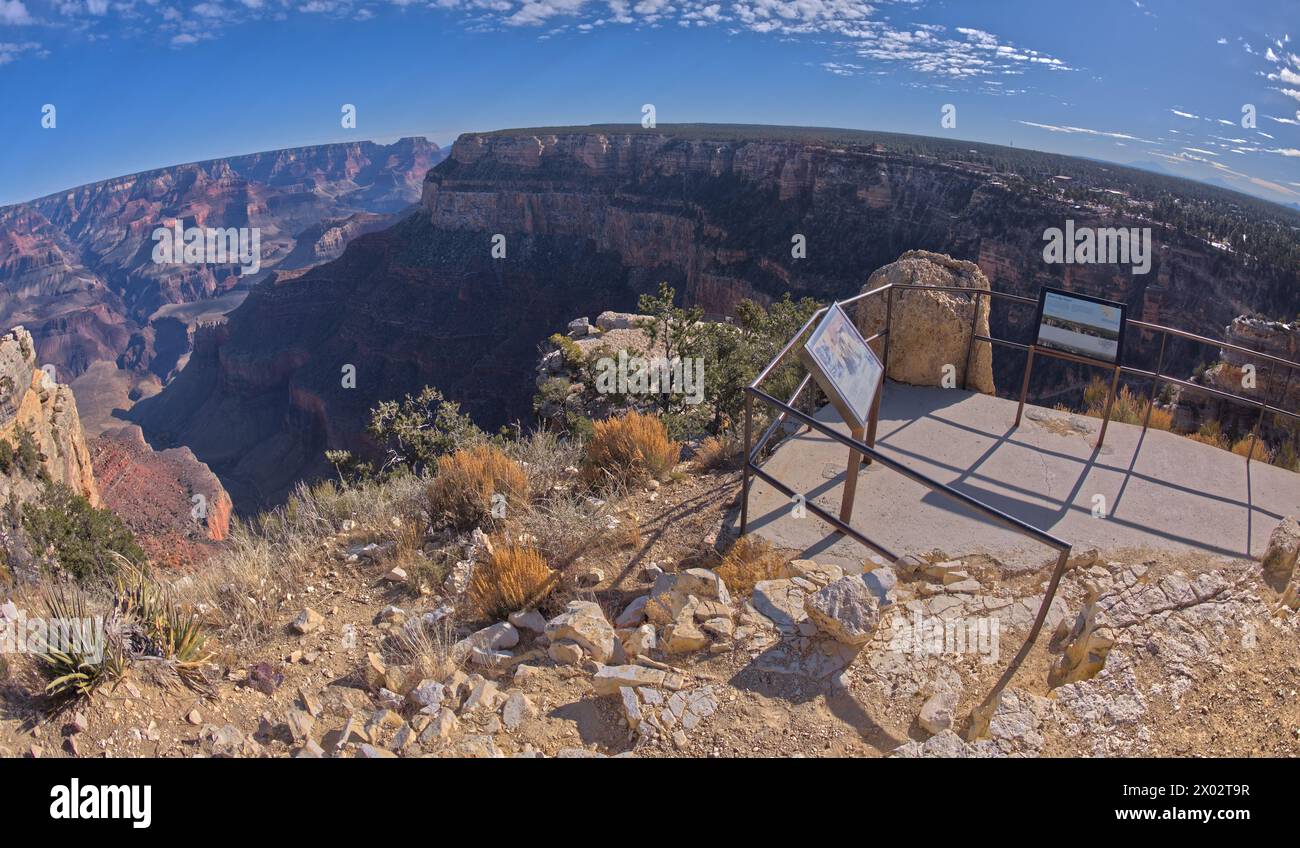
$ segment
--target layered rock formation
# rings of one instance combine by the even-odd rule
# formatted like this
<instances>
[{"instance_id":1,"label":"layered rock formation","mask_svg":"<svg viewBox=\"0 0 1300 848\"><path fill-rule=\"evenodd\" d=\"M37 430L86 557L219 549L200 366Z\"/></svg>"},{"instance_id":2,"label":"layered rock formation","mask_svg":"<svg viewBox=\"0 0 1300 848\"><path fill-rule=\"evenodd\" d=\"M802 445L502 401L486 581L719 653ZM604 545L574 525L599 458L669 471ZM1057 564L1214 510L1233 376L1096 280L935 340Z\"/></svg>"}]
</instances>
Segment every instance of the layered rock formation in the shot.
<instances>
[{"instance_id":1,"label":"layered rock formation","mask_svg":"<svg viewBox=\"0 0 1300 848\"><path fill-rule=\"evenodd\" d=\"M97 361L114 361L134 373L166 379L188 347L166 336L174 330L156 324L171 306L217 301L225 312L239 301L221 296L246 290L257 277L241 277L238 265L160 265L152 262L153 230L180 222L183 226L258 228L263 269L306 268L337 256L348 239L391 222L418 198L425 172L443 157L438 147L422 138L404 139L387 146L366 142L297 148L170 167L95 183L0 210L0 328L23 323L33 334L41 362L56 365L60 379L71 381ZM184 316L191 326L202 310Z\"/></svg>"},{"instance_id":2,"label":"layered rock formation","mask_svg":"<svg viewBox=\"0 0 1300 848\"><path fill-rule=\"evenodd\" d=\"M90 454L104 505L119 515L136 536L153 560L160 563L189 564L205 558L213 549L197 543L222 541L229 534L232 507L231 500L215 475L185 447L154 452L146 442L138 426L128 425L104 433L91 441Z\"/></svg>"},{"instance_id":3,"label":"layered rock formation","mask_svg":"<svg viewBox=\"0 0 1300 848\"><path fill-rule=\"evenodd\" d=\"M20 448L24 433L29 434L38 453L40 471L52 481L66 485L96 506L99 502L99 495L88 450L77 412L76 402L69 387L52 381L46 372L38 368L33 338L23 327L17 327L0 337L0 437L16 451ZM0 475L0 500L13 494L23 501L37 490L36 482L17 473Z\"/></svg>"},{"instance_id":4,"label":"layered rock formation","mask_svg":"<svg viewBox=\"0 0 1300 848\"><path fill-rule=\"evenodd\" d=\"M92 457L105 504L129 520L150 521L157 517L166 524L167 529L216 541L225 539L229 531L231 502L216 476L186 448L176 448L155 452L149 448L138 425L127 425L103 434L92 444ZM190 520L182 524L174 520L181 515Z\"/></svg>"},{"instance_id":5,"label":"layered rock formation","mask_svg":"<svg viewBox=\"0 0 1300 848\"><path fill-rule=\"evenodd\" d=\"M1294 412L1300 411L1300 371L1228 348L1220 348L1218 359L1194 378L1193 382ZM1247 405L1188 389L1180 389L1172 409L1174 428L1184 431L1195 431L1208 422L1217 422L1223 432L1234 439L1249 434L1258 424L1265 443L1273 448L1287 442L1300 449L1300 425L1282 416L1265 416L1261 421L1257 410ZM1222 335L1228 343L1292 362L1300 362L1300 319L1289 323L1239 315L1224 329Z\"/></svg>"},{"instance_id":6,"label":"layered rock formation","mask_svg":"<svg viewBox=\"0 0 1300 848\"><path fill-rule=\"evenodd\" d=\"M529 417L538 344L573 316L636 308L637 297L666 281L709 313L727 313L743 297L767 301L789 293L828 299L855 294L873 271L915 248L979 262L994 287L1032 296L1045 283L1120 298L1139 308L1148 286L1163 280L1158 318L1204 334L1216 332L1247 302L1276 313L1300 307L1300 270L1257 266L1152 220L1150 201L1116 210L1075 202L1041 175L1072 173L1101 184L1146 180L1168 196L1191 183L1044 154L905 136L780 128L693 127L667 128L596 127L464 135L426 180L420 213L383 232L360 236L337 260L301 275L258 286L219 330L198 332L189 365L161 394L138 405L137 417L154 446L186 444L220 475L240 508L276 501L299 478L329 471L320 455L332 446L364 453L366 412L378 402L435 384L489 428ZM1155 226L1153 274L1133 275L1127 265L1045 265L1042 232L1068 219L1081 226ZM1035 395L1039 401L1076 391L1088 377L1066 362L1035 369ZM998 306L987 317L993 335L1028 342L1034 309ZM990 366L999 386L1018 385L1023 355L998 350ZM1134 363L1154 365L1154 352L1133 344ZM341 379L347 365L356 368L355 389ZM1176 345L1168 362L1184 361Z\"/></svg>"},{"instance_id":7,"label":"layered rock formation","mask_svg":"<svg viewBox=\"0 0 1300 848\"><path fill-rule=\"evenodd\" d=\"M981 342L969 348L972 334L989 336L990 298L949 292L925 292L899 288L892 291L892 308L887 293L870 297L858 303L856 323L865 339L884 330L889 317L890 336L871 343L878 356L883 356L886 340L889 346L888 378L915 385L942 386L948 376L953 380L946 387L963 387L990 394L994 394L991 345ZM989 282L976 264L925 251L909 251L896 261L872 273L863 292L893 284L947 287L989 291ZM967 374L968 350L971 357Z\"/></svg>"}]
</instances>

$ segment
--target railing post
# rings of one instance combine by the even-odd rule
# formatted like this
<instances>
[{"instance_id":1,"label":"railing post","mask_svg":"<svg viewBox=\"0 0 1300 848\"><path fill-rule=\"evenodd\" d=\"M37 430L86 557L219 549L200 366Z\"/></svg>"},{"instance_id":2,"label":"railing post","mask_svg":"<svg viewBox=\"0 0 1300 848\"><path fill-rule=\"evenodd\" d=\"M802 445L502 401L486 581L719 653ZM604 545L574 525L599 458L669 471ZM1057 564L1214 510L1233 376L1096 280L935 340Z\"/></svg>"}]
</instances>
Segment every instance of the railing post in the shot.
<instances>
[{"instance_id":1,"label":"railing post","mask_svg":"<svg viewBox=\"0 0 1300 848\"><path fill-rule=\"evenodd\" d=\"M747 527L748 507L751 481L751 461L750 454L752 437L753 396L749 391L745 391L745 412L744 435L745 446L743 457L741 518L740 522L739 533L742 537L746 533Z\"/></svg>"},{"instance_id":2,"label":"railing post","mask_svg":"<svg viewBox=\"0 0 1300 848\"><path fill-rule=\"evenodd\" d=\"M1161 332L1161 342L1155 375L1152 381L1148 399L1148 408L1144 417L1142 432L1145 436L1153 407L1156 393L1156 388L1162 378L1163 360L1168 334Z\"/></svg>"},{"instance_id":3,"label":"railing post","mask_svg":"<svg viewBox=\"0 0 1300 848\"><path fill-rule=\"evenodd\" d=\"M1036 348L1035 344L1030 344L1029 346L1025 372L1022 382L1022 388L1020 394L1018 407L1013 427L1020 426L1027 393L1029 386Z\"/></svg>"},{"instance_id":4,"label":"railing post","mask_svg":"<svg viewBox=\"0 0 1300 848\"><path fill-rule=\"evenodd\" d=\"M1102 423L1096 447L1100 448L1103 444L1117 390L1118 381L1121 369L1117 362L1115 366L1106 405Z\"/></svg>"},{"instance_id":5,"label":"railing post","mask_svg":"<svg viewBox=\"0 0 1300 848\"><path fill-rule=\"evenodd\" d=\"M882 360L882 381L888 379L889 367L889 355L892 338L892 314L893 286L891 285L887 291L885 339Z\"/></svg>"},{"instance_id":6,"label":"railing post","mask_svg":"<svg viewBox=\"0 0 1300 848\"><path fill-rule=\"evenodd\" d=\"M1060 551L1055 567L1034 622L1025 641L1002 675L979 706L971 712L966 735L968 741L973 741L987 733L991 718L1000 701L1000 694L1013 677L1034 645L1040 633L1061 580L1066 570L1072 548L1067 547Z\"/></svg>"},{"instance_id":7,"label":"railing post","mask_svg":"<svg viewBox=\"0 0 1300 848\"><path fill-rule=\"evenodd\" d=\"M972 319L970 335L963 374L963 390L969 390L969 375L974 344L977 331L978 321L979 314L984 292L982 289L976 289L975 309Z\"/></svg>"}]
</instances>

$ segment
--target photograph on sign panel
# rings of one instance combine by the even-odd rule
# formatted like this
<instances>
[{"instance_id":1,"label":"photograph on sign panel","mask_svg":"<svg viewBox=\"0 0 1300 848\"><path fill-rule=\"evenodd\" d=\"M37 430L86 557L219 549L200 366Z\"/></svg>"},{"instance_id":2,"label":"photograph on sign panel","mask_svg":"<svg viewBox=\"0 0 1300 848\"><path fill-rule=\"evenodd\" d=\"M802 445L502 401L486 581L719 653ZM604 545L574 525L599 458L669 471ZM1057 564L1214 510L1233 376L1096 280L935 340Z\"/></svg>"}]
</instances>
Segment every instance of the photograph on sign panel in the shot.
<instances>
[{"instance_id":1,"label":"photograph on sign panel","mask_svg":"<svg viewBox=\"0 0 1300 848\"><path fill-rule=\"evenodd\" d=\"M1044 302L1038 336L1037 345L1114 363L1118 356L1123 312L1119 307L1049 291L1044 293Z\"/></svg>"},{"instance_id":2,"label":"photograph on sign panel","mask_svg":"<svg viewBox=\"0 0 1300 848\"><path fill-rule=\"evenodd\" d=\"M807 343L807 349L858 420L854 423L862 424L866 421L881 375L881 364L843 311L837 305L832 307Z\"/></svg>"}]
</instances>

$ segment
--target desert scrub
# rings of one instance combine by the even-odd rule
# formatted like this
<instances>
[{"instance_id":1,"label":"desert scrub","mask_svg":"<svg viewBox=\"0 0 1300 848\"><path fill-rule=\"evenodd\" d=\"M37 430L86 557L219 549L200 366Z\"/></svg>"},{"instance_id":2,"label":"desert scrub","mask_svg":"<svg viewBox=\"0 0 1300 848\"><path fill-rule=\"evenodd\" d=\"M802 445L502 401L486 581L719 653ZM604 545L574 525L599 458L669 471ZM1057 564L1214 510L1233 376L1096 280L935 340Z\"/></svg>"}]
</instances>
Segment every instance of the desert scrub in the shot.
<instances>
[{"instance_id":1,"label":"desert scrub","mask_svg":"<svg viewBox=\"0 0 1300 848\"><path fill-rule=\"evenodd\" d=\"M380 472L388 472L396 470L425 471L431 468L438 458L454 451L486 441L489 437L475 425L469 416L460 412L459 403L447 400L436 387L427 386L416 396L406 395L402 401L384 401L372 410L369 432L388 452Z\"/></svg>"},{"instance_id":2,"label":"desert scrub","mask_svg":"<svg viewBox=\"0 0 1300 848\"><path fill-rule=\"evenodd\" d=\"M380 481L373 480L355 484L322 483L310 486L300 483L285 504L248 521L232 521L231 532L221 552L206 562L203 568L172 585L177 596L204 610L204 620L228 646L257 645L281 632L287 597L300 594L308 573L317 567L322 558L333 556L338 534L351 522L348 536L357 539L385 539L397 537L410 522L423 524L426 480L407 474Z\"/></svg>"},{"instance_id":3,"label":"desert scrub","mask_svg":"<svg viewBox=\"0 0 1300 848\"><path fill-rule=\"evenodd\" d=\"M437 459L437 475L427 486L427 500L429 516L434 522L445 521L458 528L468 528L495 521L508 515L509 511L523 509L528 504L530 489L529 480L522 466L493 444L480 444Z\"/></svg>"},{"instance_id":4,"label":"desert scrub","mask_svg":"<svg viewBox=\"0 0 1300 848\"><path fill-rule=\"evenodd\" d=\"M44 588L42 595L48 621L62 623L62 634L68 638L53 638L47 629L34 652L36 667L46 680L45 694L61 699L90 697L99 687L120 679L127 667L122 640L108 628L103 615L95 615L88 594L79 586L61 581Z\"/></svg>"},{"instance_id":5,"label":"desert scrub","mask_svg":"<svg viewBox=\"0 0 1300 848\"><path fill-rule=\"evenodd\" d=\"M145 558L144 552L136 542L132 533L118 517L108 510L94 508L87 499L61 484L47 483L34 503L23 504L21 508L21 522L32 543L33 549L45 558L46 569L61 569L79 581L113 575L123 558L130 563L141 563Z\"/></svg>"},{"instance_id":6,"label":"desert scrub","mask_svg":"<svg viewBox=\"0 0 1300 848\"><path fill-rule=\"evenodd\" d=\"M706 471L732 468L738 463L741 451L740 440L729 430L720 435L706 437L702 442L694 458L694 468L699 471Z\"/></svg>"},{"instance_id":7,"label":"desert scrub","mask_svg":"<svg viewBox=\"0 0 1300 848\"><path fill-rule=\"evenodd\" d=\"M503 447L508 456L520 463L527 475L531 491L538 498L550 497L557 492L557 487L566 488L572 484L576 469L582 464L582 443L571 438L562 438L550 431L540 430L506 443Z\"/></svg>"},{"instance_id":8,"label":"desert scrub","mask_svg":"<svg viewBox=\"0 0 1300 848\"><path fill-rule=\"evenodd\" d=\"M511 542L502 536L492 540L490 557L475 568L468 586L467 599L472 614L483 619L501 619L514 612L538 605L553 589L556 583L556 573L548 567L541 553L532 547Z\"/></svg>"},{"instance_id":9,"label":"desert scrub","mask_svg":"<svg viewBox=\"0 0 1300 848\"><path fill-rule=\"evenodd\" d=\"M94 595L75 583L60 581L47 585L41 593L49 624L35 653L36 668L47 681L44 693L56 698L89 698L99 687L119 680L131 665L148 661L151 671L173 673L185 684L201 692L209 689L201 669L212 655L205 651L207 637L194 610L178 601L145 570L124 562L107 597Z\"/></svg>"},{"instance_id":10,"label":"desert scrub","mask_svg":"<svg viewBox=\"0 0 1300 848\"><path fill-rule=\"evenodd\" d=\"M561 353L566 366L573 368L579 367L585 363L586 358L582 348L574 340L563 334L557 333L549 337L550 344Z\"/></svg>"},{"instance_id":11,"label":"desert scrub","mask_svg":"<svg viewBox=\"0 0 1300 848\"><path fill-rule=\"evenodd\" d=\"M762 581L781 578L785 570L786 558L775 551L767 541L747 534L736 541L715 570L731 592L741 597L751 595L756 584Z\"/></svg>"},{"instance_id":12,"label":"desert scrub","mask_svg":"<svg viewBox=\"0 0 1300 848\"><path fill-rule=\"evenodd\" d=\"M1266 444L1263 439L1253 439L1248 435L1236 441L1231 448L1232 452L1241 456L1249 456L1253 460L1269 463L1273 463L1273 452Z\"/></svg>"},{"instance_id":13,"label":"desert scrub","mask_svg":"<svg viewBox=\"0 0 1300 848\"><path fill-rule=\"evenodd\" d=\"M670 439L663 423L658 416L632 411L620 417L594 422L592 435L586 446L584 473L588 480L601 485L611 482L629 484L651 479L663 479L674 467L680 454L680 444Z\"/></svg>"}]
</instances>

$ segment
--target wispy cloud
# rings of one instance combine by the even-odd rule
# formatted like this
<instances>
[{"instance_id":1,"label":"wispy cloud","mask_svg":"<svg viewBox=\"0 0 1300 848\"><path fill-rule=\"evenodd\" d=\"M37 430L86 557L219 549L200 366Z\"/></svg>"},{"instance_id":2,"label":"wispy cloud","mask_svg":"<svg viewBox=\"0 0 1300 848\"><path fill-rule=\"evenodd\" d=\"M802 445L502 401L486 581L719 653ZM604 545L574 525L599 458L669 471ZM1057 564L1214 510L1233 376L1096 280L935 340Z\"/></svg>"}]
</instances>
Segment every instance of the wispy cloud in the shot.
<instances>
[{"instance_id":1,"label":"wispy cloud","mask_svg":"<svg viewBox=\"0 0 1300 848\"><path fill-rule=\"evenodd\" d=\"M895 23L892 11L917 8L916 0L599 0L202 0L189 8L167 5L167 0L114 0L111 8L138 27L153 23L176 47L218 37L224 29L252 20L281 19L292 13L356 20L370 19L385 6L422 7L437 15L456 16L462 26L478 31L494 29L539 30L538 39L547 39L566 32L587 33L610 26L656 27L673 23L687 27L726 27L730 32L814 39L840 55L820 64L827 72L846 76L878 69L903 69L918 76L916 84L993 81L999 77L1075 70L1064 59L977 27L948 27L924 22ZM85 20L109 12L109 0L54 0L63 16ZM28 19L25 0L0 0L0 21ZM1018 93L1022 89L1004 89L995 93Z\"/></svg>"},{"instance_id":2,"label":"wispy cloud","mask_svg":"<svg viewBox=\"0 0 1300 848\"><path fill-rule=\"evenodd\" d=\"M1126 133L1105 131L1078 127L1054 125L1020 120L1016 122L1024 125L1047 130L1051 132L1071 134L1081 134L1148 143L1155 143Z\"/></svg>"}]
</instances>

